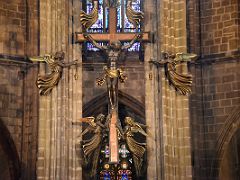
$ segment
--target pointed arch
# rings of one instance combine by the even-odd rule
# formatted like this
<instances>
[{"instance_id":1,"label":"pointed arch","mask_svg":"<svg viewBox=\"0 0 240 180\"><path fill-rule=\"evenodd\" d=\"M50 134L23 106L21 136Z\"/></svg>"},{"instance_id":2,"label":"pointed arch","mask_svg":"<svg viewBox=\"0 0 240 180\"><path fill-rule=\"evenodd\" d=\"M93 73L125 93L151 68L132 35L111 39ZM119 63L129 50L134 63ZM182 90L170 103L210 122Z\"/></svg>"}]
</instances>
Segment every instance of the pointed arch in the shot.
<instances>
[{"instance_id":1,"label":"pointed arch","mask_svg":"<svg viewBox=\"0 0 240 180\"><path fill-rule=\"evenodd\" d=\"M10 175L12 180L18 180L20 177L20 162L17 150L11 135L8 129L4 123L2 119L0 119L0 144L2 147L7 157L9 164L9 169Z\"/></svg>"},{"instance_id":2,"label":"pointed arch","mask_svg":"<svg viewBox=\"0 0 240 180\"><path fill-rule=\"evenodd\" d=\"M219 176L219 171L222 159L223 159L223 156L232 138L236 133L240 127L240 106L238 106L234 108L231 114L232 115L229 115L227 119L223 125L218 136L216 146L216 155L213 157L212 162L211 172L210 177L215 177Z\"/></svg>"},{"instance_id":3,"label":"pointed arch","mask_svg":"<svg viewBox=\"0 0 240 180\"><path fill-rule=\"evenodd\" d=\"M135 121L145 124L145 109L144 104L143 104L136 99L129 95L120 91L118 92L119 110L119 116L120 122L124 117L128 116L133 117ZM92 116L96 116L101 113L105 114L106 115L108 111L108 97L107 93L104 93L91 100L83 106L83 117ZM83 170L84 172L84 179L88 179L88 170L87 168ZM138 137L140 140L140 142L146 142L146 140L142 137ZM143 165L147 163L146 156L143 161ZM143 168L144 175L146 171L146 169ZM146 178L141 177L144 179ZM133 168L132 171L134 171Z\"/></svg>"},{"instance_id":4,"label":"pointed arch","mask_svg":"<svg viewBox=\"0 0 240 180\"><path fill-rule=\"evenodd\" d=\"M108 102L107 101L107 93L104 93L95 98L90 101L83 106L83 116L89 116L101 113L102 110L103 112L103 107L106 107ZM121 104L128 107L136 114L145 119L145 108L144 104L143 104L136 99L129 95L120 91L118 92L119 98L119 104Z\"/></svg>"}]
</instances>

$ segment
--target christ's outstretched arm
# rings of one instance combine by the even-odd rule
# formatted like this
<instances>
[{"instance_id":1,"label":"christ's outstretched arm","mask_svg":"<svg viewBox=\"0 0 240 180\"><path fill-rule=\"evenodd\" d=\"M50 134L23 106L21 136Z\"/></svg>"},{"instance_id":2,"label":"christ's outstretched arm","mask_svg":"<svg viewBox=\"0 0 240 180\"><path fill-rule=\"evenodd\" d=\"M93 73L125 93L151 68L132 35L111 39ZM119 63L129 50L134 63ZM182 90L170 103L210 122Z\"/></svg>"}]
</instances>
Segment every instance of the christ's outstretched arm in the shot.
<instances>
[{"instance_id":1,"label":"christ's outstretched arm","mask_svg":"<svg viewBox=\"0 0 240 180\"><path fill-rule=\"evenodd\" d=\"M107 48L107 46L101 45L94 40L91 36L92 35L90 35L86 33L83 34L83 35L85 39L92 43L94 46L101 50L106 50Z\"/></svg>"},{"instance_id":2,"label":"christ's outstretched arm","mask_svg":"<svg viewBox=\"0 0 240 180\"><path fill-rule=\"evenodd\" d=\"M130 48L134 43L142 38L143 34L141 33L136 34L135 36L130 43L124 46L122 46L121 50L122 48L122 50Z\"/></svg>"}]
</instances>

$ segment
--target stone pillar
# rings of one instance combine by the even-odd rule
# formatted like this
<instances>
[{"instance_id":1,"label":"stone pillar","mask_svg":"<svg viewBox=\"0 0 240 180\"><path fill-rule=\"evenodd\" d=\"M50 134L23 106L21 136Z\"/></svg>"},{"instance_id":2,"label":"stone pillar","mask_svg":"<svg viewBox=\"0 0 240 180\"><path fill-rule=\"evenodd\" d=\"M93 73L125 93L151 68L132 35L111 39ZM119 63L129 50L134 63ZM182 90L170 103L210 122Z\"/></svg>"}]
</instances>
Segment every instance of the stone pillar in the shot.
<instances>
[{"instance_id":1,"label":"stone pillar","mask_svg":"<svg viewBox=\"0 0 240 180\"><path fill-rule=\"evenodd\" d=\"M61 179L65 180L82 179L82 170L80 162L80 155L78 146L78 142L75 141L76 136L78 136L82 128L72 125L72 122L80 118L82 113L82 71L80 66L78 70L78 80L74 80L75 68L74 67L70 68L65 68L61 79L57 87L55 87L49 96L40 96L39 113L39 133L38 137L39 141L38 151L37 172L37 179L46 179L57 180ZM80 27L78 15L81 8L79 0L67 1L69 0L40 0L40 55L44 55L46 53L54 53L61 50L65 52L65 62L70 62L76 59L78 59L81 64L81 48L72 41L73 32L80 31L79 27ZM40 73L45 74L45 65L41 63Z\"/></svg>"},{"instance_id":2,"label":"stone pillar","mask_svg":"<svg viewBox=\"0 0 240 180\"><path fill-rule=\"evenodd\" d=\"M149 136L147 138L147 179L155 180L156 179L161 179L161 157L162 153L161 148L161 140L160 123L159 102L160 104L159 97L160 99L159 90L159 81L158 71L157 67L149 63L152 59L158 56L158 43L159 43L157 35L158 35L158 22L159 20L157 15L158 13L157 9L158 5L158 1L154 0L150 0L144 4L145 22L144 26L146 31L150 31L148 32L154 33L156 42L152 41L151 43L145 44L145 54L144 58L145 74L145 105L146 123L148 127L148 132Z\"/></svg>"},{"instance_id":3,"label":"stone pillar","mask_svg":"<svg viewBox=\"0 0 240 180\"><path fill-rule=\"evenodd\" d=\"M186 33L186 9L185 0L176 1L172 0L152 0L145 4L145 31L150 31L154 33L155 40L151 44L147 44L145 48L145 68L146 116L146 122L148 126L148 131L149 135L147 139L148 175L148 179L192 179L191 153L190 144L189 102L188 96L183 96L177 93L173 87L169 86L168 80L166 78L164 68L149 64L152 57L155 60L160 61L160 55L162 51L175 53L178 52L186 52L187 47L186 42L187 38ZM185 64L177 67L178 71L182 73L187 73L187 65Z\"/></svg>"},{"instance_id":4,"label":"stone pillar","mask_svg":"<svg viewBox=\"0 0 240 180\"><path fill-rule=\"evenodd\" d=\"M164 70L161 70L160 77L160 81L161 103L160 110L162 117L161 121L163 126L162 137L163 135L162 141L164 148L163 157L162 161L164 162L163 168L164 174L164 179L192 179L191 151L190 133L189 102L189 97L181 95L176 92L174 88L170 86L164 74ZM187 42L186 27L186 4L185 0L173 1L175 0L163 0L161 3L160 13L161 25L161 46L159 50L162 51L175 53L180 52L186 52L187 47L186 40ZM187 63L177 67L177 70L182 73L187 73Z\"/></svg>"}]
</instances>

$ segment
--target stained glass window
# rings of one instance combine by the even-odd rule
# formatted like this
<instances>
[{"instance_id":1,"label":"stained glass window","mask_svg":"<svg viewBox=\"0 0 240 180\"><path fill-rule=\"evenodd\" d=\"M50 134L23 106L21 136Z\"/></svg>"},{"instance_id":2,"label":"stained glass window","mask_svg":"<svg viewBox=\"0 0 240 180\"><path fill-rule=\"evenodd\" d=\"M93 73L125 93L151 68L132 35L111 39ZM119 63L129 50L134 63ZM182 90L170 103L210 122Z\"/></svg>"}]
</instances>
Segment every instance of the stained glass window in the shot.
<instances>
[{"instance_id":1,"label":"stained glass window","mask_svg":"<svg viewBox=\"0 0 240 180\"><path fill-rule=\"evenodd\" d=\"M134 179L133 172L134 167L132 159L132 157L129 150L128 149L126 144L122 144L120 145L119 154L119 163L117 164L113 164L109 163L109 146L107 145L103 146L101 151L100 160L99 162L100 168L98 168L99 172L99 180L108 180L112 179L123 180L132 180Z\"/></svg>"},{"instance_id":2,"label":"stained glass window","mask_svg":"<svg viewBox=\"0 0 240 180\"><path fill-rule=\"evenodd\" d=\"M88 28L88 32L108 32L109 17L108 16L108 9L105 4L104 1L105 0L99 0L99 17L96 23L89 29ZM133 26L128 20L126 14L126 6L127 0L120 0L120 5L117 10L117 32L136 32L136 28L135 30ZM141 9L141 0L136 0L132 2L132 8L136 11L140 11ZM92 8L93 8L91 0L86 0L86 9L85 9L87 13L91 12ZM134 43L132 47L127 50L129 51L139 51L140 49L140 43ZM87 43L87 50L90 51L98 51L98 49L94 47L91 43Z\"/></svg>"}]
</instances>

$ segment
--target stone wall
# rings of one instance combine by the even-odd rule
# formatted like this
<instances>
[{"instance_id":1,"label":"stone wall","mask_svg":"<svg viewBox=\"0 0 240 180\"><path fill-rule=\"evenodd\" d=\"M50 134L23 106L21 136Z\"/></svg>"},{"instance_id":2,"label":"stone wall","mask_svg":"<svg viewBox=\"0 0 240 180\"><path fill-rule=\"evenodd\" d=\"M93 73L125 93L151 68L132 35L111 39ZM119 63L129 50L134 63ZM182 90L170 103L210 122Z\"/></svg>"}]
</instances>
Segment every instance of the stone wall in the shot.
<instances>
[{"instance_id":1,"label":"stone wall","mask_svg":"<svg viewBox=\"0 0 240 180\"><path fill-rule=\"evenodd\" d=\"M0 157L1 161L0 168L1 173L0 175L0 179L9 180L11 180L10 169L8 159L4 150L3 149L3 148L0 144Z\"/></svg>"},{"instance_id":2,"label":"stone wall","mask_svg":"<svg viewBox=\"0 0 240 180\"><path fill-rule=\"evenodd\" d=\"M187 0L187 4L188 12L187 10L188 18L188 43L189 51L193 51L201 54L201 56L206 56L214 54L225 54L227 55L236 54L239 49L239 4L238 0L220 0L201 1L200 5L198 0Z\"/></svg>"},{"instance_id":3,"label":"stone wall","mask_svg":"<svg viewBox=\"0 0 240 180\"><path fill-rule=\"evenodd\" d=\"M10 1L0 0L0 27L1 31L0 36L0 54L24 55L28 54L31 55L36 55L38 52L38 0L30 0L26 1L20 0L14 0Z\"/></svg>"},{"instance_id":4,"label":"stone wall","mask_svg":"<svg viewBox=\"0 0 240 180\"><path fill-rule=\"evenodd\" d=\"M217 178L222 155L226 146L222 147L221 143L228 144L227 138L229 141L238 127L226 129L231 121L237 124L240 120L236 118L236 110L240 105L240 88L239 79L240 75L238 71L239 67L239 50L240 46L239 25L239 2L235 0L225 1L226 0L219 1L215 0L207 1L201 1L189 0L187 5L188 9L188 51L194 52L199 55L199 59L194 66L192 66L191 71L194 76L193 93L191 96L190 108L191 116L193 160L194 178L197 179L207 178L212 179ZM230 117L234 115L235 119Z\"/></svg>"},{"instance_id":5,"label":"stone wall","mask_svg":"<svg viewBox=\"0 0 240 180\"><path fill-rule=\"evenodd\" d=\"M201 31L202 41L202 54L207 55L218 53L224 53L228 52L229 53L238 50L239 46L239 11L238 0L224 0L220 1L216 0L211 0L209 1L205 1L201 2L200 8L201 12L201 25L202 33Z\"/></svg>"},{"instance_id":6,"label":"stone wall","mask_svg":"<svg viewBox=\"0 0 240 180\"><path fill-rule=\"evenodd\" d=\"M0 87L0 117L5 123L14 140L19 156L21 155L22 130L23 112L24 112L23 107L23 79L18 76L22 74L21 73L17 73L21 71L21 67L16 66L12 66L10 67L1 65L0 68L0 74L1 78Z\"/></svg>"},{"instance_id":7,"label":"stone wall","mask_svg":"<svg viewBox=\"0 0 240 180\"><path fill-rule=\"evenodd\" d=\"M217 156L219 143L219 138L226 138L221 136L222 129L226 128L226 124L229 116L233 114L235 109L240 106L240 86L239 77L240 75L238 70L239 66L238 60L232 60L232 61L207 64L202 65L201 67L197 66L195 72L193 73L196 77L193 89L193 93L191 96L191 114L192 132L193 140L192 142L194 158L194 172L195 178L206 177L210 175L216 175L214 171L217 169L214 159L220 157L214 157ZM232 136L230 131L230 128L227 133L230 136ZM226 144L229 142L225 142Z\"/></svg>"},{"instance_id":8,"label":"stone wall","mask_svg":"<svg viewBox=\"0 0 240 180\"><path fill-rule=\"evenodd\" d=\"M20 64L14 64L7 62L3 63L3 59L0 63L0 76L1 80L0 87L0 118L4 123L8 130L16 148L21 166L21 177L25 179L29 179L36 178L36 172L35 174L36 166L37 144L37 139L38 111L38 92L35 83L37 76L37 67L33 68L27 68L26 64L18 65Z\"/></svg>"},{"instance_id":9,"label":"stone wall","mask_svg":"<svg viewBox=\"0 0 240 180\"><path fill-rule=\"evenodd\" d=\"M37 66L30 67L26 62L27 56L38 55L38 44L39 40L38 35L38 0L29 0L25 1L21 0L12 0L10 1L0 0L0 27L1 31L0 36L0 80L1 78L0 87L0 117L8 130L16 148L18 157L21 165L21 179L36 179L36 162L37 148L38 118L38 92L35 83L37 76L38 69Z\"/></svg>"}]
</instances>

